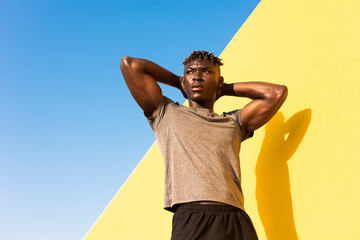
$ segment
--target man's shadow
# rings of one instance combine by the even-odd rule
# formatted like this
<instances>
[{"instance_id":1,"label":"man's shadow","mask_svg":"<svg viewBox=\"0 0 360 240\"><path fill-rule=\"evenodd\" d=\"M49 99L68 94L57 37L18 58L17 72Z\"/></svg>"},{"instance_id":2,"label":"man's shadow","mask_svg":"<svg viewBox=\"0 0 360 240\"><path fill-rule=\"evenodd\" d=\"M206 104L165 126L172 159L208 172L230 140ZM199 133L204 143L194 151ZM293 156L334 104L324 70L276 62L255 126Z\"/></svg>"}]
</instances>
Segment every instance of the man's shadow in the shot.
<instances>
[{"instance_id":1,"label":"man's shadow","mask_svg":"<svg viewBox=\"0 0 360 240\"><path fill-rule=\"evenodd\" d=\"M307 130L311 120L311 109L305 109L295 114L286 121L282 113L278 112L269 123L265 126L265 135L261 149L256 164L256 197L259 215L261 220L268 240L293 240L298 239L294 221L290 183L289 171L287 162L294 154L301 142Z\"/></svg>"}]
</instances>

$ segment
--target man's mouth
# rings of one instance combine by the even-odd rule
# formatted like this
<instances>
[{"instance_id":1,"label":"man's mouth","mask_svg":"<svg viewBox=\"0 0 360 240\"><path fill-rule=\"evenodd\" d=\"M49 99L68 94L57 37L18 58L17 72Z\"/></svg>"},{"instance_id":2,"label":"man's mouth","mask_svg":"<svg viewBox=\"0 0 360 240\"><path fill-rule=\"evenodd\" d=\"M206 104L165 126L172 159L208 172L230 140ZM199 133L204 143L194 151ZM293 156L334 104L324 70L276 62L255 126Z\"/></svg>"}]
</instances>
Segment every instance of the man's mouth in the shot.
<instances>
[{"instance_id":1,"label":"man's mouth","mask_svg":"<svg viewBox=\"0 0 360 240\"><path fill-rule=\"evenodd\" d=\"M199 91L203 89L203 86L199 85L194 85L190 88L194 91Z\"/></svg>"}]
</instances>

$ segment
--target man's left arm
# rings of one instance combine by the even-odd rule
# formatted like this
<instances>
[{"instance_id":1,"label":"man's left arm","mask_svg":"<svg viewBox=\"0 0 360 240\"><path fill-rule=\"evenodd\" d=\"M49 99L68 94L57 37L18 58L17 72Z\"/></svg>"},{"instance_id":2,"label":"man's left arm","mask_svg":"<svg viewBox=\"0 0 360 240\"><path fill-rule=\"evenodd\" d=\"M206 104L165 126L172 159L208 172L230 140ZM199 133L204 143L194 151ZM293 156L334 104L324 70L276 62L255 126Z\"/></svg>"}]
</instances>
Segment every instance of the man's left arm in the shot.
<instances>
[{"instance_id":1,"label":"man's left arm","mask_svg":"<svg viewBox=\"0 0 360 240\"><path fill-rule=\"evenodd\" d=\"M231 96L248 97L246 98L254 99L249 103L242 109L241 116L241 122L245 132L250 133L259 128L269 121L276 113L279 109L287 97L288 91L286 86L263 82L240 82L238 83L228 84L224 83L219 94L222 96L226 95Z\"/></svg>"}]
</instances>

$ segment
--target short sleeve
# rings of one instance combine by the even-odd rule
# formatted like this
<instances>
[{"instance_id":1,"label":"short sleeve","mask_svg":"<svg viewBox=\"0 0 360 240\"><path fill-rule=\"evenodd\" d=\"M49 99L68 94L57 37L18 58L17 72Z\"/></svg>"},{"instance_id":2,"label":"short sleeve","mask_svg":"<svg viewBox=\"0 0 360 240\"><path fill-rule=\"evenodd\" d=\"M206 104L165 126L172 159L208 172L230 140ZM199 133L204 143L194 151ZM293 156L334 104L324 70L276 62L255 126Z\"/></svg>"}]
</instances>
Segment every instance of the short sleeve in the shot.
<instances>
[{"instance_id":1,"label":"short sleeve","mask_svg":"<svg viewBox=\"0 0 360 240\"><path fill-rule=\"evenodd\" d=\"M251 133L246 133L242 125L241 120L241 116L240 118L242 110L241 108L238 112L239 112L237 118L238 118L238 122L244 134L244 136L242 140L243 141L249 138L252 138L254 134L254 131L250 132Z\"/></svg>"},{"instance_id":2,"label":"short sleeve","mask_svg":"<svg viewBox=\"0 0 360 240\"><path fill-rule=\"evenodd\" d=\"M241 116L242 109L238 109L230 112L225 112L221 115L230 117L239 124L240 130L242 134L242 141L243 141L249 138L253 137L254 133L255 132L246 133L242 125L240 116Z\"/></svg>"},{"instance_id":3,"label":"short sleeve","mask_svg":"<svg viewBox=\"0 0 360 240\"><path fill-rule=\"evenodd\" d=\"M165 96L163 96L162 102L158 107L154 114L152 116L148 117L144 114L148 121L152 129L156 128L160 122L161 122L164 117L166 110L170 104L174 103L173 101Z\"/></svg>"}]
</instances>

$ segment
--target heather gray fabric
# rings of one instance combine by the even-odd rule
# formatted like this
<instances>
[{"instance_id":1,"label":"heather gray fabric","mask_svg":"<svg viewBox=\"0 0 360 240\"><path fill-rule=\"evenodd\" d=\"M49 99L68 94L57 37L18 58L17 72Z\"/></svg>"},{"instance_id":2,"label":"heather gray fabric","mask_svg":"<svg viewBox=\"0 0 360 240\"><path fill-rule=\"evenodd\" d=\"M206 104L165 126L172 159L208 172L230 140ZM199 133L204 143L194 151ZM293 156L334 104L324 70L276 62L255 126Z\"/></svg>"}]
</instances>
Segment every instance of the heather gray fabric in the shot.
<instances>
[{"instance_id":1,"label":"heather gray fabric","mask_svg":"<svg viewBox=\"0 0 360 240\"><path fill-rule=\"evenodd\" d=\"M220 116L207 109L187 107L174 102L170 99L164 96L163 101L154 116L148 118L149 123L155 134L160 150L165 161L164 209L174 211L174 205L182 203L198 201L213 201L225 203L243 209L243 197L240 180L241 178L239 156L241 141L245 140L247 137L241 126L240 119L241 110L237 110Z\"/></svg>"}]
</instances>

